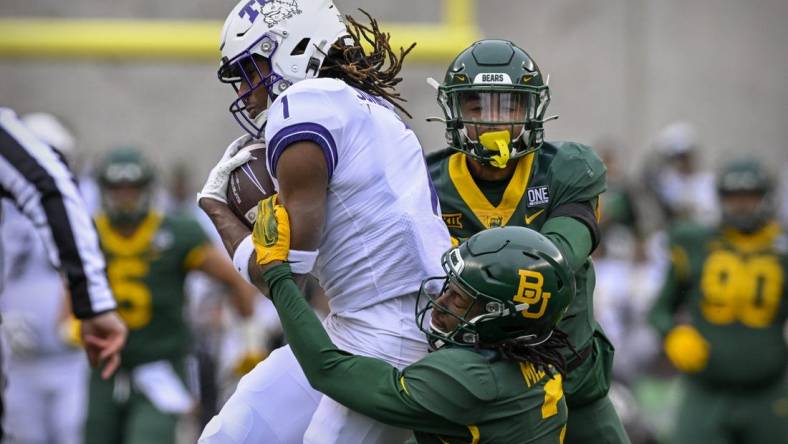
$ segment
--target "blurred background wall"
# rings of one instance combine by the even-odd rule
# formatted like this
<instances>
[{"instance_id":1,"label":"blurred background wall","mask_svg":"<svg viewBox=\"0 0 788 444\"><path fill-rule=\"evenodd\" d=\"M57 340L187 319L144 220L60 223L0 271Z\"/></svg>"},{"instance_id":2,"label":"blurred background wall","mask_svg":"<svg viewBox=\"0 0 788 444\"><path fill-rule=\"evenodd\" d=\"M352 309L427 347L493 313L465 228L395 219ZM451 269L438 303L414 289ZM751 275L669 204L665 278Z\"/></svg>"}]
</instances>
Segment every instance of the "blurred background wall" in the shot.
<instances>
[{"instance_id":1,"label":"blurred background wall","mask_svg":"<svg viewBox=\"0 0 788 444\"><path fill-rule=\"evenodd\" d=\"M623 164L631 171L643 166L656 131L672 121L685 120L696 125L702 142L701 158L707 167L716 167L721 159L736 152L763 157L776 166L788 163L788 88L785 81L788 70L788 2L781 0L659 0L478 0L473 18L484 37L509 38L530 52L544 72L550 73L553 99L549 114L560 114L560 120L548 124L547 139L569 139L591 144L612 137L622 147ZM117 144L138 144L148 151L167 174L168 166L184 162L193 168L195 187L225 147L240 131L227 109L234 93L216 80L217 61L67 59L0 57L0 105L14 107L18 112L49 111L61 117L75 129L82 150L95 155ZM222 20L235 2L226 0L143 0L110 2L95 0L3 0L0 5L1 18L22 17L173 19ZM428 152L443 146L442 126L423 122L426 116L439 114L432 89L425 83L426 76L441 79L450 59L406 64L401 90L414 117L412 124ZM383 22L435 22L441 19L441 3L437 0L335 0L342 12L357 15L361 6Z\"/></svg>"}]
</instances>

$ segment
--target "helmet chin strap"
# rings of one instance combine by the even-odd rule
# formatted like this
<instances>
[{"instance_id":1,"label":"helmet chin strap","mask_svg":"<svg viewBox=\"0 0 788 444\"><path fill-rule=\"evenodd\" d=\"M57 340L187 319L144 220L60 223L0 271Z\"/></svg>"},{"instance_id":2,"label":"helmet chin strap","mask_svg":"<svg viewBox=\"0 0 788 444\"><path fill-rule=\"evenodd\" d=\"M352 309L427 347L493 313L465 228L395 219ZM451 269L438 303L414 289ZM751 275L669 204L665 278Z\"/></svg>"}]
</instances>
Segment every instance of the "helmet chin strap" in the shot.
<instances>
[{"instance_id":1,"label":"helmet chin strap","mask_svg":"<svg viewBox=\"0 0 788 444\"><path fill-rule=\"evenodd\" d=\"M435 324L431 319L429 325L431 330L445 337L448 337L448 333L444 331L435 325Z\"/></svg>"},{"instance_id":2,"label":"helmet chin strap","mask_svg":"<svg viewBox=\"0 0 788 444\"><path fill-rule=\"evenodd\" d=\"M493 319L511 315L513 313L510 309L506 308L491 312L484 313L473 318L467 321L469 325L470 324L475 324L491 319ZM519 313L529 308L530 304L526 303L516 304L514 308L514 313Z\"/></svg>"},{"instance_id":3,"label":"helmet chin strap","mask_svg":"<svg viewBox=\"0 0 788 444\"><path fill-rule=\"evenodd\" d=\"M445 338L448 337L448 334L436 326L432 320L430 320L429 328L433 332ZM440 339L434 338L433 341L434 347L436 350L441 348L447 343Z\"/></svg>"},{"instance_id":4,"label":"helmet chin strap","mask_svg":"<svg viewBox=\"0 0 788 444\"><path fill-rule=\"evenodd\" d=\"M268 109L266 109L262 111L253 119L257 127L261 129L261 133L264 128L267 121L268 111Z\"/></svg>"},{"instance_id":5,"label":"helmet chin strap","mask_svg":"<svg viewBox=\"0 0 788 444\"><path fill-rule=\"evenodd\" d=\"M493 131L484 133L479 136L479 141L482 146L491 151L499 153L491 156L490 164L501 169L505 168L510 158L510 151L509 144L511 140L511 136L509 130L504 130L500 131Z\"/></svg>"}]
</instances>

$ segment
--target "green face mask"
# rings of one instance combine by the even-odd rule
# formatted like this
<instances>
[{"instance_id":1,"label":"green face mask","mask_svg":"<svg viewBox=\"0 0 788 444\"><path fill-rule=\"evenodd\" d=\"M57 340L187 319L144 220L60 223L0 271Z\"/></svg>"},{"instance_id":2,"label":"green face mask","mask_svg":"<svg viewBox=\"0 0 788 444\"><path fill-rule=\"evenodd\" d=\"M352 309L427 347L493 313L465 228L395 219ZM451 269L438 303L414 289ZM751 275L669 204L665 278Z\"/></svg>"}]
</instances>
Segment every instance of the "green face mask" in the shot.
<instances>
[{"instance_id":1,"label":"green face mask","mask_svg":"<svg viewBox=\"0 0 788 444\"><path fill-rule=\"evenodd\" d=\"M515 339L527 345L537 345L547 340L574 296L575 284L571 268L555 245L541 234L528 228L511 226L490 229L479 232L457 247L445 252L442 262L446 276L427 279L423 282L418 295L416 317L417 324L426 335L433 349L449 344L457 346L491 346ZM443 304L444 296L450 295L447 291L463 293L468 303L463 314ZM444 322L448 317L452 321Z\"/></svg>"},{"instance_id":2,"label":"green face mask","mask_svg":"<svg viewBox=\"0 0 788 444\"><path fill-rule=\"evenodd\" d=\"M750 159L742 159L728 163L719 174L717 188L722 204L722 223L744 233L754 233L771 221L775 215L775 206L772 195L773 184L770 177L761 164Z\"/></svg>"},{"instance_id":3,"label":"green face mask","mask_svg":"<svg viewBox=\"0 0 788 444\"><path fill-rule=\"evenodd\" d=\"M102 207L111 225L118 227L133 227L139 224L149 214L151 203L151 193L146 183L138 189L140 193L137 199L122 205L114 196L111 189L102 189Z\"/></svg>"},{"instance_id":4,"label":"green face mask","mask_svg":"<svg viewBox=\"0 0 788 444\"><path fill-rule=\"evenodd\" d=\"M152 187L154 179L153 169L138 149L130 147L122 147L111 151L100 165L97 171L98 181L101 188L102 200L102 207L112 225L117 226L134 226L143 220L149 212L152 198Z\"/></svg>"},{"instance_id":5,"label":"green face mask","mask_svg":"<svg viewBox=\"0 0 788 444\"><path fill-rule=\"evenodd\" d=\"M438 84L438 102L445 116L447 138L451 147L486 165L504 168L506 164L539 149L543 141L543 124L556 117L545 117L550 100L549 88L538 67L526 52L509 41L492 39L477 42L458 55L449 68L442 84Z\"/></svg>"},{"instance_id":6,"label":"green face mask","mask_svg":"<svg viewBox=\"0 0 788 444\"><path fill-rule=\"evenodd\" d=\"M722 224L746 234L751 234L756 232L765 226L774 219L775 215L774 205L769 195L763 195L760 202L754 210L744 212L735 210L722 205Z\"/></svg>"}]
</instances>

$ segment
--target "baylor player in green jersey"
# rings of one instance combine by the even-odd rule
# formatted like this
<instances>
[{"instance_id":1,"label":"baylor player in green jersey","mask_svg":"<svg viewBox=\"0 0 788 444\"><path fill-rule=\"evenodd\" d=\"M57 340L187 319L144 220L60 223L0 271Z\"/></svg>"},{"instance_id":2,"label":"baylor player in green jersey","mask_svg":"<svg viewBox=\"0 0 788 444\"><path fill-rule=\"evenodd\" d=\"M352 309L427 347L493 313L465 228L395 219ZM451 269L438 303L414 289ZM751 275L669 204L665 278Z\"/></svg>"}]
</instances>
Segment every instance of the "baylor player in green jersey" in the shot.
<instances>
[{"instance_id":1,"label":"baylor player in green jersey","mask_svg":"<svg viewBox=\"0 0 788 444\"><path fill-rule=\"evenodd\" d=\"M289 265L280 262L287 259L289 230L280 228L288 223L283 206L274 204L270 212L262 201L253 237L258 259L263 257L263 269L251 273L262 277L281 319L285 335L310 384L316 389L347 407L384 423L414 431L413 443L563 443L567 413L562 387L565 362L560 351L569 346L566 334L555 328L574 295L574 278L568 263L554 244L538 232L523 227L504 227L483 231L443 254L442 263L446 276L425 279L420 289L415 320L430 341L432 352L401 371L380 359L352 355L336 348L293 280Z\"/></svg>"},{"instance_id":2,"label":"baylor player in green jersey","mask_svg":"<svg viewBox=\"0 0 788 444\"><path fill-rule=\"evenodd\" d=\"M149 208L152 192L153 170L137 150L125 148L111 152L100 167L98 180L101 188L103 212L96 219L100 243L106 258L108 278L118 304L118 312L129 328L129 336L121 357L121 368L111 379L103 380L96 371L91 374L89 390L89 406L85 434L86 443L172 443L175 439L175 426L178 415L192 409L193 403L185 384L184 360L189 350L189 331L184 318L184 279L191 270L201 270L228 285L242 314L249 316L255 291L238 276L231 264L208 241L196 220L159 214Z\"/></svg>"},{"instance_id":3,"label":"baylor player in green jersey","mask_svg":"<svg viewBox=\"0 0 788 444\"><path fill-rule=\"evenodd\" d=\"M438 88L438 101L444 113L449 148L433 153L427 157L428 168L440 201L442 216L454 240L460 242L479 231L496 226L521 226L538 230L552 240L563 253L574 271L577 285L575 297L559 327L567 333L578 354L565 352L569 371L564 387L570 412L566 438L566 443L627 443L628 439L619 418L607 397L614 350L594 318L592 299L596 277L589 256L598 242L598 196L606 189L604 164L589 147L573 142L544 142L542 125L553 118L544 117L550 98L547 81L529 55L511 42L502 40L482 40L463 51L451 64L442 84L430 79L431 83Z\"/></svg>"},{"instance_id":4,"label":"baylor player in green jersey","mask_svg":"<svg viewBox=\"0 0 788 444\"><path fill-rule=\"evenodd\" d=\"M719 178L718 189L723 210L723 218L720 227L710 228L684 225L671 232L671 265L662 291L650 313L650 322L665 338L665 352L675 367L686 375L684 398L678 413L677 429L670 443L788 443L788 392L785 375L788 358L788 349L783 332L788 314L788 239L775 221L770 179L758 164L750 160L733 162L725 168ZM689 317L678 323L674 315L684 308Z\"/></svg>"}]
</instances>

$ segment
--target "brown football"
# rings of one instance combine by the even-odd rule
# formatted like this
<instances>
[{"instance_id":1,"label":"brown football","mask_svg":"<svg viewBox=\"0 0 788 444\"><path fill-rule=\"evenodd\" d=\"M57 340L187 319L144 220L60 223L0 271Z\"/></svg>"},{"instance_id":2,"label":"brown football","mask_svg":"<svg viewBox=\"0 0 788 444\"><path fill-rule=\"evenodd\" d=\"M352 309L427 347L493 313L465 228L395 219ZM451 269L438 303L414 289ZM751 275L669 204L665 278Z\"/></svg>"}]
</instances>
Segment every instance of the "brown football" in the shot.
<instances>
[{"instance_id":1,"label":"brown football","mask_svg":"<svg viewBox=\"0 0 788 444\"><path fill-rule=\"evenodd\" d=\"M266 152L264 144L252 144L241 149L251 151L253 158L230 173L227 194L227 202L234 214L251 228L254 224L256 217L256 209L258 202L274 194L274 186L266 167Z\"/></svg>"}]
</instances>

